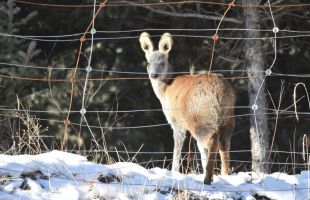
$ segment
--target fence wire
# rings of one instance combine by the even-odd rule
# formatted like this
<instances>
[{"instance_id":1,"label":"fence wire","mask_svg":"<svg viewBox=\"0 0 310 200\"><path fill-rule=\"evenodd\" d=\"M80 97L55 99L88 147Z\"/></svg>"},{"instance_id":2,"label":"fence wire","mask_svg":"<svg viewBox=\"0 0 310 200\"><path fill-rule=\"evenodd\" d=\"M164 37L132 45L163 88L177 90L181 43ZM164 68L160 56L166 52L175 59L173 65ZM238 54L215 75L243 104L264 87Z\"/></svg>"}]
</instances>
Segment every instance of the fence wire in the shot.
<instances>
[{"instance_id":1,"label":"fence wire","mask_svg":"<svg viewBox=\"0 0 310 200\"><path fill-rule=\"evenodd\" d=\"M75 126L80 129L84 127L88 129L95 141L96 140L92 129L104 129L119 130L160 127L170 125L167 123L119 127L115 126L97 126L89 123L87 118L89 114L108 113L131 113L154 112L161 112L165 110L161 109L143 109L121 110L86 110L86 106L85 102L89 81L95 81L112 80L116 81L125 80L147 80L149 77L113 77L91 78L93 72L102 72L114 74L141 75L147 75L146 72L123 71L96 69L92 68L93 46L95 41L100 40L121 40L136 39L140 36L136 34L143 31L164 31L189 32L186 34L173 33L173 37L204 38L212 39L212 36L204 35L200 33L213 32L217 33L220 31L237 31L241 32L250 31L264 32L273 34L272 36L268 36L256 38L232 37L219 36L219 39L228 40L273 40L274 59L266 71L259 71L259 76L264 78L261 87L268 77L283 77L287 76L305 78L310 78L310 74L285 74L273 72L272 70L277 59L277 40L291 38L310 37L310 31L292 30L279 30L275 22L272 9L277 8L300 7L309 7L310 3L302 4L271 4L269 0L267 4L254 6L252 5L244 5L236 3L232 4L203 1L183 1L152 3L108 3L105 1L99 4L96 0L92 4L55 4L39 3L28 1L16 0L14 1L19 4L51 7L72 8L93 8L92 19L88 26L83 33L77 33L62 35L23 35L0 33L0 37L11 37L44 42L72 42L79 41L80 45L79 56L85 45L85 41L90 41L90 49L87 66L83 68L79 68L79 58L77 58L75 67L65 67L53 68L42 66L21 65L9 63L0 62L1 67L10 67L49 70L73 70L74 73L70 79L52 79L43 77L45 73L42 73L42 77L26 77L20 76L0 75L1 78L13 79L21 81L62 82L68 83L71 91L68 108L57 111L40 110L24 109L20 110L4 107L0 107L0 112L15 112L38 113L57 114L61 113L66 115L66 120L61 120L49 118L37 118L38 120L55 122L65 124L64 141L68 126ZM95 25L95 21L97 14L106 7L152 6L188 4L197 4L195 3L217 5L231 8L238 7L251 7L266 8L269 10L272 21L273 27L265 30L255 29L220 28L220 22L216 29L142 29L111 31L103 30L97 31ZM81 110L72 110L73 90L76 81L84 81L83 86ZM153 152L141 151L137 152L129 151L95 150L67 150L67 152L86 153L112 153L135 154L171 154L174 152ZM268 115L285 115L294 118L296 114L309 116L310 112L298 112L285 109L279 109L263 108L264 112L259 114ZM309 163L293 162L263 162L274 165L290 165L300 167L308 167ZM303 155L303 152L287 151L268 150L268 152L273 153L293 155ZM153 163L160 162L172 161L172 159L159 159L142 162L136 163L142 165ZM70 122L70 114L81 114L82 118L81 122ZM254 109L252 113L229 116L224 117L249 117L258 115ZM233 76L224 79L245 79L254 78L258 76ZM111 34L129 34L126 36L117 36L109 37L96 35L108 33ZM251 163L251 161L231 159L230 162L241 163ZM234 150L229 153L248 153L252 150ZM209 72L231 72L231 70L212 70L212 61ZM249 106L236 106L235 109L246 109L251 110L253 105ZM277 190L269 189L261 189L261 191L287 191L292 189L281 189ZM82 71L86 73L83 78L76 76L77 71ZM91 182L87 180L68 178L63 179L85 182ZM233 73L246 73L246 70L233 70ZM248 190L244 191L236 190L230 190L222 192L248 192ZM294 188L294 190L309 190L308 186L303 188ZM258 97L263 91L258 91L254 105L256 104ZM172 74L189 74L189 72L175 72ZM142 185L148 187L165 187L156 185ZM0 113L1 116L13 116L6 114ZM0 169L9 171L11 169L1 168ZM105 171L99 171L95 173L105 173ZM99 180L93 183L98 183L103 184ZM193 188L187 188L191 190L198 190ZM189 152L196 155L197 152ZM109 183L113 185L119 183ZM153 37L159 37L158 34ZM258 129L256 120L256 129ZM194 160L201 161L198 158ZM112 169L116 171L121 169ZM140 185L138 184L129 184L132 185ZM78 175L83 173L77 173ZM189 153L183 152L185 154Z\"/></svg>"}]
</instances>

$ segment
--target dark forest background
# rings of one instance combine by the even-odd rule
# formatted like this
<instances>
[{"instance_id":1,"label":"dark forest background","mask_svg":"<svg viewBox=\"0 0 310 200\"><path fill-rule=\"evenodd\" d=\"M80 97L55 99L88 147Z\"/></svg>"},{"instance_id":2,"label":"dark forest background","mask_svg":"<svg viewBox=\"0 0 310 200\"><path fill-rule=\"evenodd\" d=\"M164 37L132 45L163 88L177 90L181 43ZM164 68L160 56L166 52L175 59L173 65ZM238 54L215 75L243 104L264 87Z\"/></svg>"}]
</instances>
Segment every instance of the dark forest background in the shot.
<instances>
[{"instance_id":1,"label":"dark forest background","mask_svg":"<svg viewBox=\"0 0 310 200\"><path fill-rule=\"evenodd\" d=\"M1 0L0 7L0 148L3 153L35 153L59 148L64 132L64 123L69 104L70 90L70 83L66 82L21 80L13 77L28 77L51 80L58 79L70 79L74 71L66 68L75 68L81 34L65 37L37 37L41 36L53 36L82 33L91 21L93 12L93 7L57 7L33 5L18 2ZM114 72L146 72L146 65L144 55L138 43L138 37L142 31L127 31L134 30L147 29L157 42L163 32L170 32L174 37L174 45L170 57L170 61L177 72L189 72L190 67L194 66L196 72L208 70L212 47L212 36L216 27L227 6L204 3L189 3L135 6L131 3L146 3L169 2L153 0L151 1L108 1L108 6L103 9L95 20L96 31L91 65L94 70L90 74L90 78L125 77L148 77L144 74L116 73ZM171 129L168 125L142 128L121 128L162 124L167 123L161 111L128 112L116 113L112 111L161 109L160 105L152 90L150 83L146 78L136 80L97 80L89 81L87 86L86 107L86 117L91 126L91 133L87 126L79 126L80 122L85 125L79 112L71 113L70 121L77 124L68 127L69 139L67 150L77 152L105 162L111 159L135 160L149 166L164 166L169 167L172 156L173 142ZM302 140L305 135L309 137L309 105L304 88L297 87L297 109L300 113L298 121L294 113L293 96L295 83L303 82L308 89L310 69L310 13L309 6L273 7L275 21L280 30L277 41L277 59L272 71L282 76L274 74L266 79L267 91L263 91L261 95L266 95L268 102L267 112L270 141L274 137L273 151L270 160L273 164L273 170L280 171L293 172L301 167L298 163L303 161L301 154L293 154L303 150ZM243 7L235 6L229 11L220 28L225 29L218 32L220 38L216 46L213 70L221 70L225 77L230 77L237 94L236 117L236 125L232 142L232 151L247 150L243 152L231 152L233 164L236 171L250 169L250 148L249 118L252 113L248 100L248 83L247 74L244 62L245 48L245 38ZM90 50L90 40L86 40L78 67L77 81L74 88L72 110L77 112L81 109L84 81ZM261 29L260 33L262 38L273 37L271 15L265 1L258 1ZM268 69L274 58L272 39L262 39L265 68ZM36 1L32 2L52 4L94 4L91 0L80 1L72 0L54 0ZM291 1L277 0L271 2L274 5L309 3L307 0L297 0ZM83 150L97 150L110 150L99 155ZM195 142L192 140L191 151L196 151ZM287 110L278 115L273 109ZM117 3L126 3L127 6L112 6ZM286 32L281 30L295 30L308 32ZM96 147L92 133L100 145ZM47 112L31 112L22 110L49 111ZM188 140L183 151L188 151ZM157 162L146 163L150 160L161 160ZM116 154L115 150L128 152ZM293 164L277 165L276 162ZM26 66L38 66L44 68L24 67ZM292 73L304 76L290 76ZM280 37L289 35L298 37ZM129 153L139 151L137 155ZM220 37L233 38L238 39L225 39ZM227 3L219 0L214 2ZM85 38L90 39L90 33ZM155 152L149 154L142 152ZM106 113L99 111L111 111Z\"/></svg>"}]
</instances>

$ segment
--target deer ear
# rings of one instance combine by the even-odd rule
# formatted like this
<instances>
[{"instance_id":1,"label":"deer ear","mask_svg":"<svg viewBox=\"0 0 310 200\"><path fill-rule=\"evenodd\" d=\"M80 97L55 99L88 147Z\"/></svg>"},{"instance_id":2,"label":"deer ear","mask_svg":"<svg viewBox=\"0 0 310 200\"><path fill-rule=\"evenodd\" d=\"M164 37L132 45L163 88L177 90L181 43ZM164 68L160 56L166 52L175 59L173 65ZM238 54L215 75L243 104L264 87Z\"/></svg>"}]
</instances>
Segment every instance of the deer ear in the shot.
<instances>
[{"instance_id":1,"label":"deer ear","mask_svg":"<svg viewBox=\"0 0 310 200\"><path fill-rule=\"evenodd\" d=\"M142 50L146 53L144 54L148 54L152 52L154 48L153 45L152 40L151 42L150 35L146 32L144 32L140 35L139 40Z\"/></svg>"},{"instance_id":2,"label":"deer ear","mask_svg":"<svg viewBox=\"0 0 310 200\"><path fill-rule=\"evenodd\" d=\"M159 50L161 53L168 54L172 48L173 42L172 37L170 33L164 33L161 37L161 38L159 42Z\"/></svg>"}]
</instances>

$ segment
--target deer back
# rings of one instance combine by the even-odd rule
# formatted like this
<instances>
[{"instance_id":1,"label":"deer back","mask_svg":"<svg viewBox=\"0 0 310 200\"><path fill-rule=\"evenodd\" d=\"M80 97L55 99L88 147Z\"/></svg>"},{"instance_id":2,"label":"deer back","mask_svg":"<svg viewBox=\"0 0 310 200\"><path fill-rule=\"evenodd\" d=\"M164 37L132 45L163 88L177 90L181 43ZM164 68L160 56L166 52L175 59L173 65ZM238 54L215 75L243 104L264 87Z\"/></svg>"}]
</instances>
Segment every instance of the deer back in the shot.
<instances>
[{"instance_id":1,"label":"deer back","mask_svg":"<svg viewBox=\"0 0 310 200\"><path fill-rule=\"evenodd\" d=\"M235 94L233 89L227 81L222 79L222 75L210 73L212 74L179 76L175 78L173 82L166 88L162 104L169 110L165 113L169 121L174 122L180 128L194 132L196 131L191 129L198 127L212 129L216 131L227 122L227 118L223 117L232 112L235 101Z\"/></svg>"}]
</instances>

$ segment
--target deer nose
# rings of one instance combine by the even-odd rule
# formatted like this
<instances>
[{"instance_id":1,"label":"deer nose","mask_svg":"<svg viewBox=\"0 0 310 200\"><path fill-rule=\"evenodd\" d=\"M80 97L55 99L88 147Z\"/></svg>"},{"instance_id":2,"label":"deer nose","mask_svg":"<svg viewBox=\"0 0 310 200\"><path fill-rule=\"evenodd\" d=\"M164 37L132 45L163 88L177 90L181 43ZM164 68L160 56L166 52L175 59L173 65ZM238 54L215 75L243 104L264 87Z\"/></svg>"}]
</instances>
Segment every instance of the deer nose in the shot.
<instances>
[{"instance_id":1,"label":"deer nose","mask_svg":"<svg viewBox=\"0 0 310 200\"><path fill-rule=\"evenodd\" d=\"M156 73L151 73L150 76L150 78L157 78L158 76L158 74Z\"/></svg>"}]
</instances>

